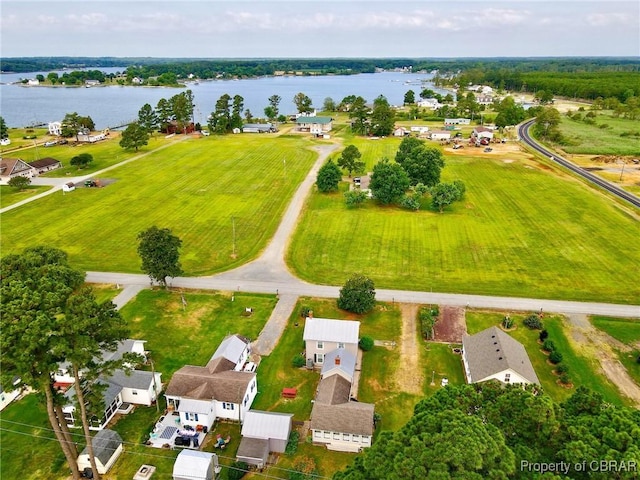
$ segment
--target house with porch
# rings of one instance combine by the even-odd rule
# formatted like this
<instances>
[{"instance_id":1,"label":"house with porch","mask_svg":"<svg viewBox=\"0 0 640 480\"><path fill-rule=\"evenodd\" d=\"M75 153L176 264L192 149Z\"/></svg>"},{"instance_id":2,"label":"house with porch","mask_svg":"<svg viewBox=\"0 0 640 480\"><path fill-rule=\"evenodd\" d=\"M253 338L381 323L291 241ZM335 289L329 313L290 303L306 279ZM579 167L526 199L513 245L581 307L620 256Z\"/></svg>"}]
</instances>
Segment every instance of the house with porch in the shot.
<instances>
[{"instance_id":1,"label":"house with porch","mask_svg":"<svg viewBox=\"0 0 640 480\"><path fill-rule=\"evenodd\" d=\"M525 384L540 384L537 376L523 345L498 327L492 327L473 335L464 335L463 340L463 348L462 357L467 383L478 383L494 379L504 383Z\"/></svg>"},{"instance_id":2,"label":"house with porch","mask_svg":"<svg viewBox=\"0 0 640 480\"><path fill-rule=\"evenodd\" d=\"M236 456L237 461L243 461L258 468L262 468L267 464L270 453L284 453L286 448L291 431L293 414L250 410L245 417L241 432L242 438Z\"/></svg>"},{"instance_id":3,"label":"house with porch","mask_svg":"<svg viewBox=\"0 0 640 480\"><path fill-rule=\"evenodd\" d=\"M165 392L168 409L178 413L180 425L211 429L216 419L235 420L242 423L257 393L257 380L255 372L244 371L244 367L248 360L251 351L249 340L238 335L233 335L225 338L205 367L186 365L179 369L173 376Z\"/></svg>"},{"instance_id":4,"label":"house with porch","mask_svg":"<svg viewBox=\"0 0 640 480\"><path fill-rule=\"evenodd\" d=\"M354 321L327 319L308 317L305 322L303 337L305 343L307 363L313 365L314 367L323 365L325 355L337 349L342 349L348 352L356 358L358 352L359 332L360 322Z\"/></svg>"},{"instance_id":5,"label":"house with porch","mask_svg":"<svg viewBox=\"0 0 640 480\"><path fill-rule=\"evenodd\" d=\"M307 132L316 135L323 135L331 131L333 119L329 117L313 116L301 116L296 119L296 131Z\"/></svg>"}]
</instances>

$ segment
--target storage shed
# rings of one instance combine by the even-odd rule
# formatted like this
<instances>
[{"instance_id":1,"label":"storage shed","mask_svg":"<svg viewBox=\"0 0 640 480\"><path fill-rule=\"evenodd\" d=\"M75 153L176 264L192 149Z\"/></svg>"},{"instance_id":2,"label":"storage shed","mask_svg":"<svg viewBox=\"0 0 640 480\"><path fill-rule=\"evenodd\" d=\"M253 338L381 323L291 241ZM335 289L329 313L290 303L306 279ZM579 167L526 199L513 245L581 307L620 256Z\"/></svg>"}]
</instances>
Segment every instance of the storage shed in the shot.
<instances>
[{"instance_id":1,"label":"storage shed","mask_svg":"<svg viewBox=\"0 0 640 480\"><path fill-rule=\"evenodd\" d=\"M114 464L124 449L122 439L117 432L107 429L102 429L92 438L92 443L96 462L96 466L99 474L105 474ZM86 468L91 468L88 451L86 446L78 458L77 463L81 472Z\"/></svg>"},{"instance_id":2,"label":"storage shed","mask_svg":"<svg viewBox=\"0 0 640 480\"><path fill-rule=\"evenodd\" d=\"M204 452L185 449L179 453L174 464L173 471L173 480L214 480L220 471L217 455L208 452Z\"/></svg>"},{"instance_id":3,"label":"storage shed","mask_svg":"<svg viewBox=\"0 0 640 480\"><path fill-rule=\"evenodd\" d=\"M265 466L270 452L284 453L291 431L293 414L269 412L252 410L246 414L242 428L242 439L237 452L237 460L262 468Z\"/></svg>"}]
</instances>

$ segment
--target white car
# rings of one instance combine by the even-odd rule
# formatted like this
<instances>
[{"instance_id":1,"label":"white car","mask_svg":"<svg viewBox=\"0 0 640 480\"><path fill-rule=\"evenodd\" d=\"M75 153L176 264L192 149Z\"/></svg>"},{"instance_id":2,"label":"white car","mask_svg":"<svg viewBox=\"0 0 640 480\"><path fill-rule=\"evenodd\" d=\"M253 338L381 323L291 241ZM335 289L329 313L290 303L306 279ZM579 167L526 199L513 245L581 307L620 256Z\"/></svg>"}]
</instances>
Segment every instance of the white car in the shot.
<instances>
[{"instance_id":1,"label":"white car","mask_svg":"<svg viewBox=\"0 0 640 480\"><path fill-rule=\"evenodd\" d=\"M57 143L57 141L47 141L49 142L45 142L44 145L46 147L55 146Z\"/></svg>"}]
</instances>

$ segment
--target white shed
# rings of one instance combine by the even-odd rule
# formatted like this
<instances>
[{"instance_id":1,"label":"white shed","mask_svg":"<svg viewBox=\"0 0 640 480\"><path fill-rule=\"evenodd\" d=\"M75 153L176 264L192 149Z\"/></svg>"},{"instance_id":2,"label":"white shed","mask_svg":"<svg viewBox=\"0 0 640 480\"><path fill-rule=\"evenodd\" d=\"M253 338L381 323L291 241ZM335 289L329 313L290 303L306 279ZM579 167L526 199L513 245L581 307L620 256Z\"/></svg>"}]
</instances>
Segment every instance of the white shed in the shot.
<instances>
[{"instance_id":1,"label":"white shed","mask_svg":"<svg viewBox=\"0 0 640 480\"><path fill-rule=\"evenodd\" d=\"M113 465L123 451L123 446L122 439L117 432L107 429L100 430L93 438L92 442L97 469L99 474L105 474ZM86 447L81 453L77 460L78 468L82 471L86 468L91 468L88 451Z\"/></svg>"},{"instance_id":2,"label":"white shed","mask_svg":"<svg viewBox=\"0 0 640 480\"><path fill-rule=\"evenodd\" d=\"M174 464L173 471L173 480L213 480L220 471L217 455L212 453L185 449L179 453Z\"/></svg>"},{"instance_id":3,"label":"white shed","mask_svg":"<svg viewBox=\"0 0 640 480\"><path fill-rule=\"evenodd\" d=\"M75 190L75 184L72 182L67 182L69 183L65 183L62 187L63 192L70 192L74 190Z\"/></svg>"}]
</instances>

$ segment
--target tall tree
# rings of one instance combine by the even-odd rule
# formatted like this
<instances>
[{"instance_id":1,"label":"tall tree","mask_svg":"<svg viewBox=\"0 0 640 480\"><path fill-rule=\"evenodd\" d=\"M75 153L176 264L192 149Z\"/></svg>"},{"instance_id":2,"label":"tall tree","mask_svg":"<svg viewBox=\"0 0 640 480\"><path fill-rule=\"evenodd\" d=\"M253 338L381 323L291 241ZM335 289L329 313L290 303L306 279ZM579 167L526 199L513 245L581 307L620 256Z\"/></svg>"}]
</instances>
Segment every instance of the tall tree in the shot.
<instances>
[{"instance_id":1,"label":"tall tree","mask_svg":"<svg viewBox=\"0 0 640 480\"><path fill-rule=\"evenodd\" d=\"M410 184L407 174L401 165L396 163L392 163L386 158L384 158L374 166L370 184L370 188L374 197L382 204L391 204L396 202L404 195Z\"/></svg>"},{"instance_id":2,"label":"tall tree","mask_svg":"<svg viewBox=\"0 0 640 480\"><path fill-rule=\"evenodd\" d=\"M355 145L348 145L343 151L340 157L337 162L338 166L348 171L349 178L353 172L359 173L363 172L365 167L365 163L359 160L362 155L361 153Z\"/></svg>"},{"instance_id":3,"label":"tall tree","mask_svg":"<svg viewBox=\"0 0 640 480\"><path fill-rule=\"evenodd\" d=\"M371 134L378 136L386 136L391 134L393 130L395 122L395 111L392 109L387 100L382 94L374 100L374 104L371 116Z\"/></svg>"},{"instance_id":4,"label":"tall tree","mask_svg":"<svg viewBox=\"0 0 640 480\"><path fill-rule=\"evenodd\" d=\"M6 123L3 117L0 116L0 139L4 140L8 138L8 128Z\"/></svg>"},{"instance_id":5,"label":"tall tree","mask_svg":"<svg viewBox=\"0 0 640 480\"><path fill-rule=\"evenodd\" d=\"M78 166L78 170L83 168L93 161L93 156L90 154L85 152L77 155L71 158L70 163L70 164L74 166Z\"/></svg>"},{"instance_id":6,"label":"tall tree","mask_svg":"<svg viewBox=\"0 0 640 480\"><path fill-rule=\"evenodd\" d=\"M313 111L311 98L301 92L299 92L294 96L293 101L296 106L298 113L304 114Z\"/></svg>"},{"instance_id":7,"label":"tall tree","mask_svg":"<svg viewBox=\"0 0 640 480\"><path fill-rule=\"evenodd\" d=\"M66 361L70 363L75 381L75 393L85 436L85 440L94 477L100 480L100 475L97 469L89 424L89 414L102 415L105 407L101 396L97 411L91 412L87 411L87 400L84 393L85 387L89 390L96 389L97 385L91 383L102 374L111 373L114 368L121 366L102 360L102 351L115 351L119 342L127 339L128 333L125 322L111 301L98 304L91 287L85 287L69 297L64 314L58 318L64 335L59 338L55 348Z\"/></svg>"},{"instance_id":8,"label":"tall tree","mask_svg":"<svg viewBox=\"0 0 640 480\"><path fill-rule=\"evenodd\" d=\"M398 163L402 165L406 159L411 155L411 151L424 145L424 141L416 137L409 136L402 139L400 144L396 153L395 160Z\"/></svg>"},{"instance_id":9,"label":"tall tree","mask_svg":"<svg viewBox=\"0 0 640 480\"><path fill-rule=\"evenodd\" d=\"M404 98L404 104L406 105L410 105L415 103L415 93L413 90L409 90L405 93Z\"/></svg>"},{"instance_id":10,"label":"tall tree","mask_svg":"<svg viewBox=\"0 0 640 480\"><path fill-rule=\"evenodd\" d=\"M280 96L276 94L274 94L268 98L269 106L270 107L272 108L273 112L273 118L277 118L279 114L279 105L281 101L282 100Z\"/></svg>"},{"instance_id":11,"label":"tall tree","mask_svg":"<svg viewBox=\"0 0 640 480\"><path fill-rule=\"evenodd\" d=\"M375 286L373 281L369 278L361 274L355 274L351 276L340 290L337 302L338 308L359 314L367 313L375 307Z\"/></svg>"},{"instance_id":12,"label":"tall tree","mask_svg":"<svg viewBox=\"0 0 640 480\"><path fill-rule=\"evenodd\" d=\"M241 128L243 124L242 115L244 104L244 98L238 94L233 97L232 109L232 113L230 122L231 124L231 129L237 128Z\"/></svg>"},{"instance_id":13,"label":"tall tree","mask_svg":"<svg viewBox=\"0 0 640 480\"><path fill-rule=\"evenodd\" d=\"M330 97L326 97L324 100L323 105L323 111L332 112L336 112L337 108L335 101Z\"/></svg>"},{"instance_id":14,"label":"tall tree","mask_svg":"<svg viewBox=\"0 0 640 480\"><path fill-rule=\"evenodd\" d=\"M180 238L172 234L171 230L167 228L160 228L153 226L148 229L138 234L139 245L138 246L138 252L142 261L142 270L147 273L152 281L156 281L167 288L167 277L175 277L183 273L179 259L179 250L182 244Z\"/></svg>"},{"instance_id":15,"label":"tall tree","mask_svg":"<svg viewBox=\"0 0 640 480\"><path fill-rule=\"evenodd\" d=\"M353 98L348 108L352 131L358 135L366 135L369 130L369 109L366 104L366 100L362 97L358 96Z\"/></svg>"},{"instance_id":16,"label":"tall tree","mask_svg":"<svg viewBox=\"0 0 640 480\"><path fill-rule=\"evenodd\" d=\"M66 138L75 136L77 141L77 136L81 127L81 121L80 117L77 112L73 112L66 114L62 122L61 135Z\"/></svg>"},{"instance_id":17,"label":"tall tree","mask_svg":"<svg viewBox=\"0 0 640 480\"><path fill-rule=\"evenodd\" d=\"M521 122L526 118L526 113L523 106L516 103L513 97L507 96L500 102L496 110L498 114L495 120L496 126L501 127L516 125Z\"/></svg>"},{"instance_id":18,"label":"tall tree","mask_svg":"<svg viewBox=\"0 0 640 480\"><path fill-rule=\"evenodd\" d=\"M156 108L157 117L159 125L161 131L167 132L169 123L173 120L173 114L171 106L167 99L161 98L158 102Z\"/></svg>"},{"instance_id":19,"label":"tall tree","mask_svg":"<svg viewBox=\"0 0 640 480\"><path fill-rule=\"evenodd\" d=\"M215 109L211 114L209 118L209 127L211 131L220 134L224 134L230 131L231 120L230 107L230 103L231 97L227 94L223 94L216 103Z\"/></svg>"},{"instance_id":20,"label":"tall tree","mask_svg":"<svg viewBox=\"0 0 640 480\"><path fill-rule=\"evenodd\" d=\"M31 181L31 179L27 177L20 176L16 176L9 179L8 184L9 186L14 188L19 191L21 191L25 189L30 185Z\"/></svg>"},{"instance_id":21,"label":"tall tree","mask_svg":"<svg viewBox=\"0 0 640 480\"><path fill-rule=\"evenodd\" d=\"M157 114L151 105L147 103L139 110L138 115L138 122L139 126L145 129L148 133L152 134L158 126L158 116Z\"/></svg>"},{"instance_id":22,"label":"tall tree","mask_svg":"<svg viewBox=\"0 0 640 480\"><path fill-rule=\"evenodd\" d=\"M534 131L541 139L558 140L561 135L559 130L559 126L561 119L560 114L557 109L550 107L543 107L537 114L534 126Z\"/></svg>"},{"instance_id":23,"label":"tall tree","mask_svg":"<svg viewBox=\"0 0 640 480\"><path fill-rule=\"evenodd\" d=\"M148 144L149 136L148 130L142 126L137 121L129 124L122 134L119 144L122 148L128 149L133 148L137 151L141 147Z\"/></svg>"},{"instance_id":24,"label":"tall tree","mask_svg":"<svg viewBox=\"0 0 640 480\"><path fill-rule=\"evenodd\" d=\"M330 159L319 169L316 183L319 191L324 193L338 190L338 185L342 178L342 174L339 167Z\"/></svg>"},{"instance_id":25,"label":"tall tree","mask_svg":"<svg viewBox=\"0 0 640 480\"><path fill-rule=\"evenodd\" d=\"M428 146L423 144L411 150L408 155L403 161L402 166L409 177L412 186L421 183L429 187L433 186L440 182L440 176L441 170L444 166L444 158L441 150L436 147Z\"/></svg>"},{"instance_id":26,"label":"tall tree","mask_svg":"<svg viewBox=\"0 0 640 480\"><path fill-rule=\"evenodd\" d=\"M75 479L80 478L76 460L77 452L73 438L69 432L61 409L57 408L51 373L57 371L59 363L65 359L56 352L56 340L64 334L57 319L63 313L68 297L84 282L84 274L71 268L68 264L66 253L49 247L40 246L26 249L22 254L9 254L0 259L0 290L2 297L0 304L0 314L2 321L0 332L0 376L2 384L9 385L15 376L19 376L23 384L44 393L46 409L49 421Z\"/></svg>"},{"instance_id":27,"label":"tall tree","mask_svg":"<svg viewBox=\"0 0 640 480\"><path fill-rule=\"evenodd\" d=\"M168 102L173 120L175 120L177 129L185 133L192 120L194 104L193 103L193 96L191 90L186 91L171 97Z\"/></svg>"}]
</instances>

